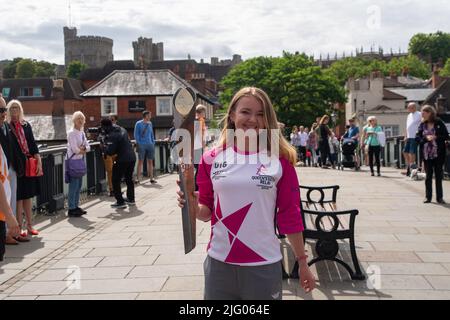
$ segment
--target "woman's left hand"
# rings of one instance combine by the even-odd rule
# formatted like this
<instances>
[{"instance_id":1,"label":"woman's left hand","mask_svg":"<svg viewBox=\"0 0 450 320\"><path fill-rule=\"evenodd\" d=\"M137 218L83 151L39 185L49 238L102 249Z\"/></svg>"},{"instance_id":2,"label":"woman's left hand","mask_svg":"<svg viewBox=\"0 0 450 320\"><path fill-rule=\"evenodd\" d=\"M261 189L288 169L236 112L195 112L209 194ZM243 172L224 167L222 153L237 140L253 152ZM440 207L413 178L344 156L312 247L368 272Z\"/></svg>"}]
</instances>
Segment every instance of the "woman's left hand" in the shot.
<instances>
[{"instance_id":1,"label":"woman's left hand","mask_svg":"<svg viewBox=\"0 0 450 320\"><path fill-rule=\"evenodd\" d=\"M37 168L36 172L37 176L41 176L43 174L42 163L39 162L37 166Z\"/></svg>"},{"instance_id":2,"label":"woman's left hand","mask_svg":"<svg viewBox=\"0 0 450 320\"><path fill-rule=\"evenodd\" d=\"M301 261L299 267L299 271L298 269L300 285L304 290L307 294L308 293L315 289L316 285L315 284L315 278L311 271L310 270L308 265L305 261Z\"/></svg>"}]
</instances>

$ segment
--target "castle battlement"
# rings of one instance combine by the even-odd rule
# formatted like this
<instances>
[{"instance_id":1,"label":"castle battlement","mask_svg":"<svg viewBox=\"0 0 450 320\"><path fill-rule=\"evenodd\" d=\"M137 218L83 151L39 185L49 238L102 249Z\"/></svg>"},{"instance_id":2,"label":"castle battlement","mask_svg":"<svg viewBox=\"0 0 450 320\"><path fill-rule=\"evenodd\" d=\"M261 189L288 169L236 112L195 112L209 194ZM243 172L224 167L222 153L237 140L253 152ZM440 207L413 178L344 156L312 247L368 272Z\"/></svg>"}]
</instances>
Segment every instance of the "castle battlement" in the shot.
<instances>
[{"instance_id":1,"label":"castle battlement","mask_svg":"<svg viewBox=\"0 0 450 320\"><path fill-rule=\"evenodd\" d=\"M113 60L113 54L112 50L113 46L113 40L106 37L86 35L87 36L77 36L77 28L72 28L64 27L65 61L66 68L72 61L77 60L93 68L101 68L108 62Z\"/></svg>"}]
</instances>

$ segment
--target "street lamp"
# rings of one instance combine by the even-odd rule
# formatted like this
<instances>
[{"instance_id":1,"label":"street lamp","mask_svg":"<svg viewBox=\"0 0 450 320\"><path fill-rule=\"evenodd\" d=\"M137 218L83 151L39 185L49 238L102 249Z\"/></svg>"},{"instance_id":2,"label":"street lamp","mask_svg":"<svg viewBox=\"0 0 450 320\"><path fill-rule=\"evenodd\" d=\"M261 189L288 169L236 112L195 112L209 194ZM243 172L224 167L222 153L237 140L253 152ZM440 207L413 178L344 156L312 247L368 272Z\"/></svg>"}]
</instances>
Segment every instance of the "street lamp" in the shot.
<instances>
[{"instance_id":1,"label":"street lamp","mask_svg":"<svg viewBox=\"0 0 450 320\"><path fill-rule=\"evenodd\" d=\"M336 126L337 115L334 109L332 113L331 112L331 117L333 124L333 128L337 127Z\"/></svg>"}]
</instances>

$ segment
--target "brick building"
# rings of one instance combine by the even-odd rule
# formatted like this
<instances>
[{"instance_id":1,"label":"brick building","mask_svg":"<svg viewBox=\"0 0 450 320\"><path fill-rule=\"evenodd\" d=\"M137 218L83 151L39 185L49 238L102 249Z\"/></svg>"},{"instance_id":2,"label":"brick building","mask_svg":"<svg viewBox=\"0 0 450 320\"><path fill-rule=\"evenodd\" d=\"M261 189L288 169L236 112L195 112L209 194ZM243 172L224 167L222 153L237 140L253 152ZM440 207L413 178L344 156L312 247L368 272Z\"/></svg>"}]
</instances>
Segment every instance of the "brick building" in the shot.
<instances>
[{"instance_id":1,"label":"brick building","mask_svg":"<svg viewBox=\"0 0 450 320\"><path fill-rule=\"evenodd\" d=\"M25 114L48 115L54 115L59 116L65 114L71 114L75 111L79 110L82 104L82 99L79 94L84 91L82 84L79 80L67 78L60 79L60 81L49 78L30 78L28 79L5 79L0 82L0 89L4 98L7 102L13 99L19 99L23 106Z\"/></svg>"},{"instance_id":2,"label":"brick building","mask_svg":"<svg viewBox=\"0 0 450 320\"><path fill-rule=\"evenodd\" d=\"M169 70L132 70L122 71L116 70L104 79L80 95L85 99L81 111L86 115L87 121L86 126L98 126L101 118L111 115L117 115L119 119L118 124L126 128L131 133L137 120L142 119L142 111L147 110L152 113L152 121L155 132L156 139L164 139L172 125L173 118L171 100L177 89L182 86L189 87L193 89L197 94L201 103L207 107L207 119L212 119L214 110L213 109L214 102L197 90L187 82Z\"/></svg>"},{"instance_id":3,"label":"brick building","mask_svg":"<svg viewBox=\"0 0 450 320\"><path fill-rule=\"evenodd\" d=\"M65 78L57 80L53 80L49 78L33 78L29 79L7 79L0 81L0 91L7 102L13 99L18 99L22 104L25 115L25 119L31 123L36 141L48 143L50 142L54 143L58 141L63 142L67 138L66 133L72 127L71 116L75 111L80 110L83 103L80 93L84 91L82 84L79 80Z\"/></svg>"}]
</instances>

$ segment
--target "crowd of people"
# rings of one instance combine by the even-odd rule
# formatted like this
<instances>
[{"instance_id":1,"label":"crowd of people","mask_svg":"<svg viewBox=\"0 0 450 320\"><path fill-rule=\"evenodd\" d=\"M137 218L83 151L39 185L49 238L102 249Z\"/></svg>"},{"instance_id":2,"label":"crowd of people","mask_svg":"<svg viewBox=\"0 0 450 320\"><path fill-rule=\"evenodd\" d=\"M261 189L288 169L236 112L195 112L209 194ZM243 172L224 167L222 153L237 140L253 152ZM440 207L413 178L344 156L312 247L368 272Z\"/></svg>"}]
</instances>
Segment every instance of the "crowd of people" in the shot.
<instances>
[{"instance_id":1,"label":"crowd of people","mask_svg":"<svg viewBox=\"0 0 450 320\"><path fill-rule=\"evenodd\" d=\"M31 236L35 236L40 233L33 228L32 213L32 198L40 193L39 177L43 174L41 157L36 143L30 123L25 120L23 109L21 102L17 100L11 100L7 105L4 99L0 95L0 140L1 144L0 153L0 181L2 185L0 189L0 260L3 260L4 248L5 245L17 245L22 242L29 242ZM26 224L23 223L25 219Z\"/></svg>"},{"instance_id":2,"label":"crowd of people","mask_svg":"<svg viewBox=\"0 0 450 320\"><path fill-rule=\"evenodd\" d=\"M360 131L356 118L349 118L346 130L342 137L337 137L328 125L330 119L328 114L316 119L311 128L300 126L293 126L290 136L290 142L296 149L298 153L297 165L318 166L323 168L336 167L339 152L342 152L342 144L349 140L355 145L354 152L355 169L359 169L362 164L369 167L371 176L381 176L381 153L386 141L386 136L376 117L370 115ZM442 181L444 176L444 165L446 158L446 141L450 140L445 123L437 117L436 109L432 106L427 105L422 107L421 111L417 111L417 104L412 102L407 105L408 115L406 121L406 131L404 137L404 145L403 154L407 170L401 173L409 177L414 170L425 172L425 198L424 203L430 203L432 199L432 183L434 175L436 187L436 201L444 205ZM419 146L419 153L422 163L416 163Z\"/></svg>"},{"instance_id":3,"label":"crowd of people","mask_svg":"<svg viewBox=\"0 0 450 320\"><path fill-rule=\"evenodd\" d=\"M43 174L42 162L37 144L34 137L31 124L26 121L22 105L19 100L12 100L7 104L0 94L0 181L2 185L0 189L0 261L3 261L6 245L17 245L23 242L29 242L32 236L36 236L40 234L33 226L32 198L40 193L40 178ZM152 125L150 112L144 111L142 120L136 123L134 132L136 141L135 148L131 141L127 130L117 125L117 115L102 119L100 127L93 137L101 142L101 147L108 184L109 195L115 198L116 202L111 205L112 208L121 209L135 205L135 198L134 193L135 183L141 182L143 161L147 159L147 172L152 184L158 183L153 176L153 169L155 138ZM67 150L65 160L65 181L68 185L68 217L80 217L88 213L80 207L80 198L83 178L87 173L85 156L91 150L90 141L86 135L85 126L86 118L80 110L72 114L73 127L67 134ZM132 181L136 160L136 152L139 158L136 181ZM122 196L121 181L125 180L127 186L126 199Z\"/></svg>"},{"instance_id":4,"label":"crowd of people","mask_svg":"<svg viewBox=\"0 0 450 320\"><path fill-rule=\"evenodd\" d=\"M334 167L335 169L338 159L337 154L339 150L339 142L334 132L330 129L328 125L330 118L327 114L322 117L318 117L311 127L311 129L302 125L293 127L290 136L290 142L295 148L298 154L297 165L312 166L324 168Z\"/></svg>"}]
</instances>

